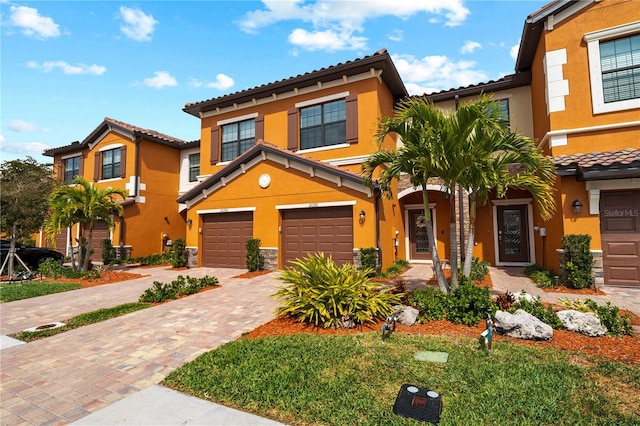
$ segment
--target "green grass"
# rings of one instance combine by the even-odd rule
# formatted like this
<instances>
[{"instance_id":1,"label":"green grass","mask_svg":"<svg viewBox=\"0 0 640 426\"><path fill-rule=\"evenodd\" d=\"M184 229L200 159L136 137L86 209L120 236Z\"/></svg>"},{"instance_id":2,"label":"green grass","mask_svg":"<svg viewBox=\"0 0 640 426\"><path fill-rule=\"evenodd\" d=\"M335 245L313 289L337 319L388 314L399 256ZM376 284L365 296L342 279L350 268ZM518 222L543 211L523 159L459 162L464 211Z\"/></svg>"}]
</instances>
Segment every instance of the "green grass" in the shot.
<instances>
[{"instance_id":1,"label":"green grass","mask_svg":"<svg viewBox=\"0 0 640 426\"><path fill-rule=\"evenodd\" d=\"M32 332L23 331L9 336L27 342L41 339L80 327L99 322L153 306L150 304L137 302L119 305L114 307L101 309L76 316L64 321L65 325L57 328L45 329Z\"/></svg>"},{"instance_id":2,"label":"green grass","mask_svg":"<svg viewBox=\"0 0 640 426\"><path fill-rule=\"evenodd\" d=\"M378 332L344 336L295 335L233 341L201 356L170 374L164 381L165 386L293 425L416 425L424 423L394 415L392 409L398 391L404 382L435 390L443 396L442 425L501 425L612 424L639 425L640 368L633 366L601 361L578 354L505 342L496 343L491 357L481 350L476 340L459 337L429 337L394 334L383 345ZM416 351L445 351L450 355L447 364L416 361L413 357Z\"/></svg>"},{"instance_id":3,"label":"green grass","mask_svg":"<svg viewBox=\"0 0 640 426\"><path fill-rule=\"evenodd\" d=\"M18 282L4 282L0 283L0 301L7 302L41 296L56 293L79 289L83 287L79 284L63 283L48 281L22 281Z\"/></svg>"}]
</instances>

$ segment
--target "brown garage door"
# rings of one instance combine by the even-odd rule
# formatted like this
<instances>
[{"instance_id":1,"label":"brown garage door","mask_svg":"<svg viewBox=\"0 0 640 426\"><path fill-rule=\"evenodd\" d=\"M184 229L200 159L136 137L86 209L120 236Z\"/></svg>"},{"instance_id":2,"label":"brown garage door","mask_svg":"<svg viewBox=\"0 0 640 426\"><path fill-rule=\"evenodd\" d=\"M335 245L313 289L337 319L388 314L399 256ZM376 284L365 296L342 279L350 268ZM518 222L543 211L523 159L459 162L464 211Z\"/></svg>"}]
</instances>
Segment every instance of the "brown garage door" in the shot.
<instances>
[{"instance_id":1,"label":"brown garage door","mask_svg":"<svg viewBox=\"0 0 640 426\"><path fill-rule=\"evenodd\" d=\"M208 214L203 216L203 227L202 231L203 245L202 265L206 267L223 267L246 268L246 240L253 238L253 212L236 212L234 213L228 213Z\"/></svg>"},{"instance_id":2,"label":"brown garage door","mask_svg":"<svg viewBox=\"0 0 640 426\"><path fill-rule=\"evenodd\" d=\"M289 261L304 257L311 253L323 252L327 258L330 254L337 264L353 263L353 218L351 206L341 207L313 208L289 210L282 210L283 266L287 266Z\"/></svg>"},{"instance_id":3,"label":"brown garage door","mask_svg":"<svg viewBox=\"0 0 640 426\"><path fill-rule=\"evenodd\" d=\"M600 198L600 217L603 252L603 264L605 284L612 285L640 286L640 191L630 190L624 191L602 192Z\"/></svg>"},{"instance_id":4,"label":"brown garage door","mask_svg":"<svg viewBox=\"0 0 640 426\"><path fill-rule=\"evenodd\" d=\"M105 222L101 220L95 224L92 235L91 248L93 252L90 258L93 261L102 262L102 253L101 240L110 238L110 233ZM83 236L88 239L89 235L88 227L83 230Z\"/></svg>"}]
</instances>

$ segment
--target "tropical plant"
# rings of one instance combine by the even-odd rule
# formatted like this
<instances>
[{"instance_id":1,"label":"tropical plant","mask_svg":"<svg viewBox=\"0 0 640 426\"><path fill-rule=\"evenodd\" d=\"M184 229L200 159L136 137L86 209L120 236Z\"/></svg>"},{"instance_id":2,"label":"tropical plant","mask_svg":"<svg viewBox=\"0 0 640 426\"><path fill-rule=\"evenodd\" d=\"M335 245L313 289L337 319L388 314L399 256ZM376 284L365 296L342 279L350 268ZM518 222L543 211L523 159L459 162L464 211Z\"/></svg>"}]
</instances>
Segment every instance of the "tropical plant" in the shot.
<instances>
[{"instance_id":1,"label":"tropical plant","mask_svg":"<svg viewBox=\"0 0 640 426\"><path fill-rule=\"evenodd\" d=\"M480 321L489 317L493 317L497 310L497 306L491 299L491 292L489 288L476 285L467 278L462 276L459 287L448 295L448 302L446 319L457 324L475 325Z\"/></svg>"},{"instance_id":2,"label":"tropical plant","mask_svg":"<svg viewBox=\"0 0 640 426\"><path fill-rule=\"evenodd\" d=\"M509 310L513 314L516 310L521 309L527 312L555 329L562 329L563 324L550 305L544 305L541 300L540 296L536 296L531 301L524 297L526 293L523 290L517 300Z\"/></svg>"},{"instance_id":3,"label":"tropical plant","mask_svg":"<svg viewBox=\"0 0 640 426\"><path fill-rule=\"evenodd\" d=\"M218 285L218 278L207 276L200 278L180 276L176 279L169 283L163 283L155 280L152 287L145 290L139 298L139 302L154 303L160 303L183 296L194 294L204 288Z\"/></svg>"},{"instance_id":4,"label":"tropical plant","mask_svg":"<svg viewBox=\"0 0 640 426\"><path fill-rule=\"evenodd\" d=\"M377 248L373 247L369 247L365 248L359 248L360 256L361 269L367 269L375 271L377 267L378 263L378 252Z\"/></svg>"},{"instance_id":5,"label":"tropical plant","mask_svg":"<svg viewBox=\"0 0 640 426\"><path fill-rule=\"evenodd\" d=\"M384 196L392 198L392 182L403 174L407 175L413 187L421 188L425 215L426 229L439 288L444 292L449 292L450 288L443 272L442 265L437 249L429 207L429 197L427 186L428 180L441 176L448 166L442 132L445 127L446 117L443 111L435 107L434 104L423 98L410 98L399 103L396 107L393 117L382 117L379 122L376 133L378 148L362 165L362 173L364 180L368 185L373 186L374 174L380 168L375 180ZM385 137L395 133L403 142L402 146L396 149L383 148Z\"/></svg>"},{"instance_id":6,"label":"tropical plant","mask_svg":"<svg viewBox=\"0 0 640 426\"><path fill-rule=\"evenodd\" d=\"M562 236L561 241L561 246L564 251L564 257L560 267L561 275L565 284L569 287L578 289L585 288L593 285L595 280L592 274L592 269L594 262L593 254L590 250L590 246L591 236L586 234L582 235L572 234Z\"/></svg>"},{"instance_id":7,"label":"tropical plant","mask_svg":"<svg viewBox=\"0 0 640 426\"><path fill-rule=\"evenodd\" d=\"M607 334L611 336L634 335L634 330L630 323L631 317L630 313L620 313L618 307L608 302L604 305L599 305L594 301L590 299L585 299L584 304L597 314L603 326L607 327Z\"/></svg>"},{"instance_id":8,"label":"tropical plant","mask_svg":"<svg viewBox=\"0 0 640 426\"><path fill-rule=\"evenodd\" d=\"M49 199L50 212L44 223L45 233L50 241L54 241L56 236L61 230L78 222L81 229L85 229L89 232L85 240L83 235L79 240L80 247L78 263L80 269L85 270L89 269L90 248L92 243L93 231L98 221L104 221L110 231L115 227L113 216L121 216L123 212L123 206L115 200L118 196L124 199L129 195L119 188L98 188L82 177L77 176L70 185L61 186L52 193ZM72 267L76 269L75 261L72 256Z\"/></svg>"},{"instance_id":9,"label":"tropical plant","mask_svg":"<svg viewBox=\"0 0 640 426\"><path fill-rule=\"evenodd\" d=\"M399 303L402 294L392 294L389 289L382 289L381 285L371 282L368 277L370 270L358 270L352 263L338 267L331 257L325 258L324 253L317 253L291 262L291 266L282 272L280 278L286 285L280 287L273 297L280 300L280 304L276 310L277 316L291 316L302 322L312 323L316 326L329 327L339 327L348 322L359 324L388 316L393 310L393 306Z\"/></svg>"},{"instance_id":10,"label":"tropical plant","mask_svg":"<svg viewBox=\"0 0 640 426\"><path fill-rule=\"evenodd\" d=\"M173 268L181 268L187 266L186 245L185 240L181 238L176 238L178 239L174 240L169 254L170 262Z\"/></svg>"},{"instance_id":11,"label":"tropical plant","mask_svg":"<svg viewBox=\"0 0 640 426\"><path fill-rule=\"evenodd\" d=\"M113 247L111 239L106 238L101 240L102 261L104 265L109 265L115 262L116 258Z\"/></svg>"}]
</instances>

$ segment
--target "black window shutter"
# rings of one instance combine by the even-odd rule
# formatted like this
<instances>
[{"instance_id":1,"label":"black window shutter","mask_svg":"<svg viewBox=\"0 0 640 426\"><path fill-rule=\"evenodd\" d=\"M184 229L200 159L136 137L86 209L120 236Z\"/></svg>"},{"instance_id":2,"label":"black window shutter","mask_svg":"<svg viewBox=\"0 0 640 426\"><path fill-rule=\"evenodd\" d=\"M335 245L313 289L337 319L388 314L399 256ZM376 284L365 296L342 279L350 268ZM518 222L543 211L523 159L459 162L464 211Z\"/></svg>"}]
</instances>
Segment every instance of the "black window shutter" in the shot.
<instances>
[{"instance_id":1,"label":"black window shutter","mask_svg":"<svg viewBox=\"0 0 640 426\"><path fill-rule=\"evenodd\" d=\"M287 126L288 134L288 140L287 149L296 151L298 147L299 134L298 131L298 112L297 108L293 108L288 110L288 128Z\"/></svg>"},{"instance_id":2,"label":"black window shutter","mask_svg":"<svg viewBox=\"0 0 640 426\"><path fill-rule=\"evenodd\" d=\"M350 144L354 144L358 143L358 113L357 98L357 94L347 96L346 101L346 142Z\"/></svg>"}]
</instances>

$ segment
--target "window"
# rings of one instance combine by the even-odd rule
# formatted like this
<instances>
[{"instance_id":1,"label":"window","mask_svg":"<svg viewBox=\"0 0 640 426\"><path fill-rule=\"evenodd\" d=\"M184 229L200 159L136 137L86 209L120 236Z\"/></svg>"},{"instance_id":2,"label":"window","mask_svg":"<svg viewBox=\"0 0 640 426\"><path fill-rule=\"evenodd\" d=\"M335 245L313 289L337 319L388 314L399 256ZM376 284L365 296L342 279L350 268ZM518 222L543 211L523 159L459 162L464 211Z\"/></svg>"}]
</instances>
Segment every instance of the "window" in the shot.
<instances>
[{"instance_id":1,"label":"window","mask_svg":"<svg viewBox=\"0 0 640 426\"><path fill-rule=\"evenodd\" d=\"M584 39L587 43L587 49L589 60L589 73L593 111L595 114L634 109L640 108L640 21L630 23L585 34Z\"/></svg>"},{"instance_id":2,"label":"window","mask_svg":"<svg viewBox=\"0 0 640 426\"><path fill-rule=\"evenodd\" d=\"M113 149L102 152L102 179L109 179L113 178L120 177L120 169L121 151L118 147L117 149Z\"/></svg>"},{"instance_id":3,"label":"window","mask_svg":"<svg viewBox=\"0 0 640 426\"><path fill-rule=\"evenodd\" d=\"M201 154L198 153L194 154L190 154L189 157L189 182L195 182L197 179L197 177L200 173L200 155Z\"/></svg>"},{"instance_id":4,"label":"window","mask_svg":"<svg viewBox=\"0 0 640 426\"><path fill-rule=\"evenodd\" d=\"M306 107L300 109L300 149L308 149L346 143L346 103L344 99L323 104Z\"/></svg>"},{"instance_id":5,"label":"window","mask_svg":"<svg viewBox=\"0 0 640 426\"><path fill-rule=\"evenodd\" d=\"M255 141L255 119L251 119L225 125L222 126L222 148L221 161L231 161L246 151L254 145Z\"/></svg>"},{"instance_id":6,"label":"window","mask_svg":"<svg viewBox=\"0 0 640 426\"><path fill-rule=\"evenodd\" d=\"M632 99L640 98L640 34L615 40L604 41L600 43L600 61L602 76L603 95L605 103L621 101Z\"/></svg>"},{"instance_id":7,"label":"window","mask_svg":"<svg viewBox=\"0 0 640 426\"><path fill-rule=\"evenodd\" d=\"M64 183L69 184L72 182L75 177L80 175L80 157L69 158L64 160Z\"/></svg>"},{"instance_id":8,"label":"window","mask_svg":"<svg viewBox=\"0 0 640 426\"><path fill-rule=\"evenodd\" d=\"M502 123L501 123L504 128L509 128L510 126L510 121L509 100L507 99L503 99L496 101L499 103L500 107L501 119Z\"/></svg>"}]
</instances>

